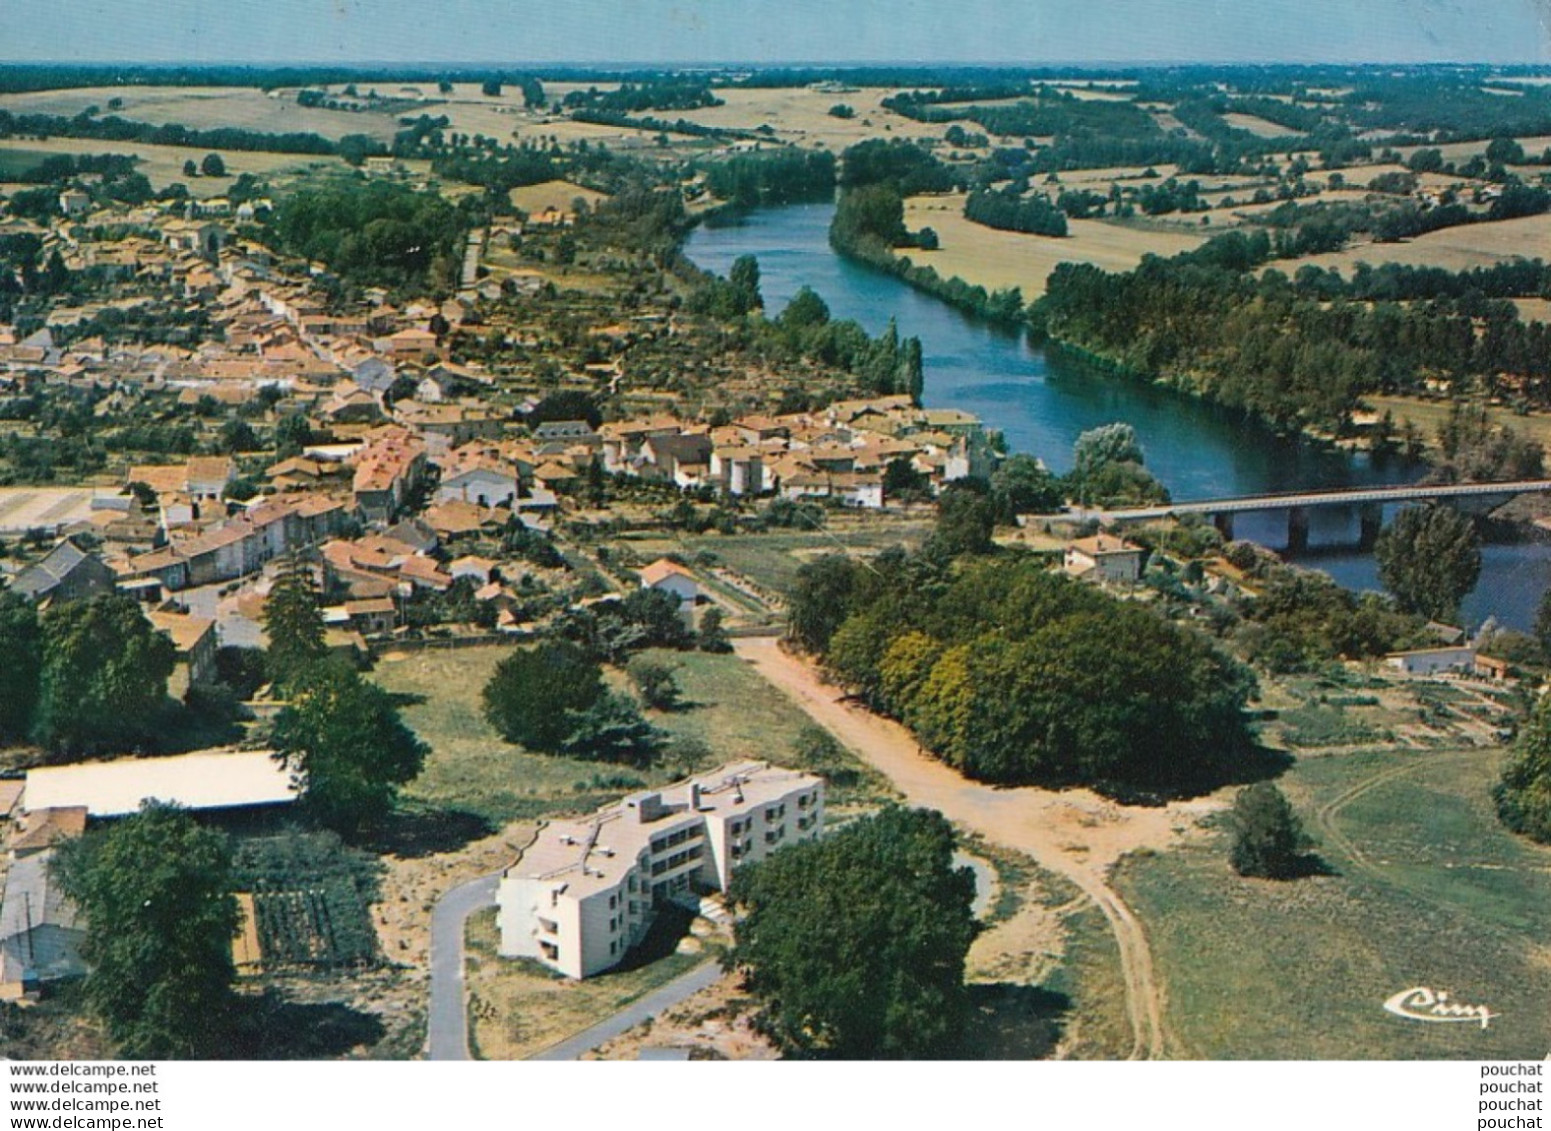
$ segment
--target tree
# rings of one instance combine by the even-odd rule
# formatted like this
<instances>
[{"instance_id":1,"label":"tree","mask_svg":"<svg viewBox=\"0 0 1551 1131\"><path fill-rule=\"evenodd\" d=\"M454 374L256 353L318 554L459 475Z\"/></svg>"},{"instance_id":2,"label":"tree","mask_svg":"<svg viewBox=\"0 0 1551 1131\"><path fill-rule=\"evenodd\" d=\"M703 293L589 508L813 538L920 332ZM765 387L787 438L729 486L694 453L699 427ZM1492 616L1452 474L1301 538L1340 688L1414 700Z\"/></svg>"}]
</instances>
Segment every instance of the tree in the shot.
<instances>
[{"instance_id":1,"label":"tree","mask_svg":"<svg viewBox=\"0 0 1551 1131\"><path fill-rule=\"evenodd\" d=\"M991 477L992 500L1000 519L1011 523L1019 513L1050 513L1059 508L1063 502L1059 482L1034 456L1016 452L1003 461Z\"/></svg>"},{"instance_id":2,"label":"tree","mask_svg":"<svg viewBox=\"0 0 1551 1131\"><path fill-rule=\"evenodd\" d=\"M928 494L930 487L930 479L925 473L917 470L909 459L902 456L890 459L885 466L882 482L884 497L888 499L917 497Z\"/></svg>"},{"instance_id":3,"label":"tree","mask_svg":"<svg viewBox=\"0 0 1551 1131\"><path fill-rule=\"evenodd\" d=\"M237 417L232 417L223 422L219 431L219 444L222 451L229 453L251 452L259 447L258 439L252 427L247 421Z\"/></svg>"},{"instance_id":4,"label":"tree","mask_svg":"<svg viewBox=\"0 0 1551 1131\"><path fill-rule=\"evenodd\" d=\"M679 596L665 590L639 587L630 592L619 605L619 614L627 622L643 629L638 647L660 647L680 649L688 647L693 643L692 634L683 617Z\"/></svg>"},{"instance_id":5,"label":"tree","mask_svg":"<svg viewBox=\"0 0 1551 1131\"><path fill-rule=\"evenodd\" d=\"M1381 533L1374 547L1381 582L1404 611L1419 613L1434 620L1451 622L1457 617L1461 600L1473 589L1481 573L1481 540L1470 519L1444 506L1404 507Z\"/></svg>"},{"instance_id":6,"label":"tree","mask_svg":"<svg viewBox=\"0 0 1551 1131\"><path fill-rule=\"evenodd\" d=\"M1117 463L1134 463L1140 465L1144 463L1143 453L1132 426L1122 422L1102 426L1083 432L1074 444L1074 475L1085 478L1094 474L1104 466Z\"/></svg>"},{"instance_id":7,"label":"tree","mask_svg":"<svg viewBox=\"0 0 1551 1131\"><path fill-rule=\"evenodd\" d=\"M572 731L567 712L588 710L604 693L601 668L576 645L564 640L513 652L499 663L482 693L484 716L505 739L536 751L551 753L559 751Z\"/></svg>"},{"instance_id":8,"label":"tree","mask_svg":"<svg viewBox=\"0 0 1551 1131\"><path fill-rule=\"evenodd\" d=\"M1541 843L1551 844L1551 695L1543 695L1536 704L1518 739L1513 755L1505 767L1501 779L1492 789L1499 818L1506 827Z\"/></svg>"},{"instance_id":9,"label":"tree","mask_svg":"<svg viewBox=\"0 0 1551 1131\"><path fill-rule=\"evenodd\" d=\"M627 668L627 674L646 705L659 710L670 711L680 705L680 689L674 675L674 666L656 658L642 655L632 659Z\"/></svg>"},{"instance_id":10,"label":"tree","mask_svg":"<svg viewBox=\"0 0 1551 1131\"><path fill-rule=\"evenodd\" d=\"M844 554L828 554L800 567L788 599L788 633L791 639L807 651L822 654L828 647L830 639L850 613L850 599L856 587L856 567Z\"/></svg>"},{"instance_id":11,"label":"tree","mask_svg":"<svg viewBox=\"0 0 1551 1131\"><path fill-rule=\"evenodd\" d=\"M644 719L634 703L626 696L605 690L585 709L565 711L563 718L569 730L560 745L560 752L579 759L643 766L651 761L663 744L663 734Z\"/></svg>"},{"instance_id":12,"label":"tree","mask_svg":"<svg viewBox=\"0 0 1551 1131\"><path fill-rule=\"evenodd\" d=\"M762 1005L759 1024L788 1054L858 1059L887 1059L953 1055L962 1032L967 1003L964 981L965 956L977 930L971 911L976 881L969 869L953 867L954 834L946 819L936 812L889 807L875 816L857 820L824 840L799 843L735 873L729 896L745 912L734 927L735 944L724 964L743 971L746 986Z\"/></svg>"},{"instance_id":13,"label":"tree","mask_svg":"<svg viewBox=\"0 0 1551 1131\"><path fill-rule=\"evenodd\" d=\"M697 638L697 646L700 651L710 653L726 653L732 651L732 645L723 624L724 616L719 606L712 605L701 615Z\"/></svg>"},{"instance_id":14,"label":"tree","mask_svg":"<svg viewBox=\"0 0 1551 1131\"><path fill-rule=\"evenodd\" d=\"M745 311L754 309L764 306L760 291L760 270L757 258L753 255L743 255L734 260L729 272L729 282L738 294Z\"/></svg>"},{"instance_id":15,"label":"tree","mask_svg":"<svg viewBox=\"0 0 1551 1131\"><path fill-rule=\"evenodd\" d=\"M1534 636L1539 643L1544 656L1551 657L1551 586L1542 595L1537 607L1534 628Z\"/></svg>"},{"instance_id":16,"label":"tree","mask_svg":"<svg viewBox=\"0 0 1551 1131\"><path fill-rule=\"evenodd\" d=\"M227 173L224 161L220 154L212 152L206 155L201 162L200 169L202 176L220 178L225 177Z\"/></svg>"},{"instance_id":17,"label":"tree","mask_svg":"<svg viewBox=\"0 0 1551 1131\"><path fill-rule=\"evenodd\" d=\"M103 1020L121 1055L135 1060L222 1056L233 1000L230 988L235 976L230 943L240 921L232 884L230 851L225 835L198 825L185 811L149 801L136 814L62 846L54 867L62 889L77 907L87 926L81 952L91 968L85 983L85 997L91 1009Z\"/></svg>"},{"instance_id":18,"label":"tree","mask_svg":"<svg viewBox=\"0 0 1551 1131\"><path fill-rule=\"evenodd\" d=\"M994 545L992 539L996 518L995 508L986 496L968 487L952 486L939 496L937 524L928 539L927 547L931 553L951 558L964 554L982 554L990 552Z\"/></svg>"},{"instance_id":19,"label":"tree","mask_svg":"<svg viewBox=\"0 0 1551 1131\"><path fill-rule=\"evenodd\" d=\"M199 171L197 166L193 159L186 159L182 167L182 172L185 177L192 178L199 176Z\"/></svg>"},{"instance_id":20,"label":"tree","mask_svg":"<svg viewBox=\"0 0 1551 1131\"><path fill-rule=\"evenodd\" d=\"M282 417L275 425L274 440L276 455L282 459L299 455L305 447L314 440L310 424L304 415L298 413Z\"/></svg>"},{"instance_id":21,"label":"tree","mask_svg":"<svg viewBox=\"0 0 1551 1131\"><path fill-rule=\"evenodd\" d=\"M830 319L830 310L822 298L806 284L795 294L779 317L779 322L785 330L802 332L827 324Z\"/></svg>"},{"instance_id":22,"label":"tree","mask_svg":"<svg viewBox=\"0 0 1551 1131\"><path fill-rule=\"evenodd\" d=\"M156 734L158 718L166 702L167 684L176 660L173 642L149 623L133 598L115 593L52 608L41 618L42 662L33 731L34 740L58 752L80 753L142 743Z\"/></svg>"},{"instance_id":23,"label":"tree","mask_svg":"<svg viewBox=\"0 0 1551 1131\"><path fill-rule=\"evenodd\" d=\"M293 559L282 571L272 588L263 610L263 623L268 640L267 663L269 678L278 688L285 690L296 686L307 671L327 655L323 617L316 595L309 567L299 559Z\"/></svg>"},{"instance_id":24,"label":"tree","mask_svg":"<svg viewBox=\"0 0 1551 1131\"><path fill-rule=\"evenodd\" d=\"M1241 790L1236 796L1228 820L1233 833L1230 863L1239 875L1275 879L1285 879L1298 876L1304 867L1304 854L1311 844L1285 795L1271 782L1261 782Z\"/></svg>"},{"instance_id":25,"label":"tree","mask_svg":"<svg viewBox=\"0 0 1551 1131\"><path fill-rule=\"evenodd\" d=\"M310 667L294 687L291 698L276 718L272 734L276 755L302 786L304 805L325 825L349 838L384 816L393 806L398 786L412 780L421 771L428 749L402 721L390 694L343 665L321 664Z\"/></svg>"},{"instance_id":26,"label":"tree","mask_svg":"<svg viewBox=\"0 0 1551 1131\"><path fill-rule=\"evenodd\" d=\"M502 83L498 80L494 79L484 80L481 86L481 93L487 97L499 97L502 93Z\"/></svg>"},{"instance_id":27,"label":"tree","mask_svg":"<svg viewBox=\"0 0 1551 1131\"><path fill-rule=\"evenodd\" d=\"M41 632L36 608L32 603L13 592L0 592L0 655L5 659L0 665L0 742L25 739L29 732L38 697L41 662Z\"/></svg>"}]
</instances>

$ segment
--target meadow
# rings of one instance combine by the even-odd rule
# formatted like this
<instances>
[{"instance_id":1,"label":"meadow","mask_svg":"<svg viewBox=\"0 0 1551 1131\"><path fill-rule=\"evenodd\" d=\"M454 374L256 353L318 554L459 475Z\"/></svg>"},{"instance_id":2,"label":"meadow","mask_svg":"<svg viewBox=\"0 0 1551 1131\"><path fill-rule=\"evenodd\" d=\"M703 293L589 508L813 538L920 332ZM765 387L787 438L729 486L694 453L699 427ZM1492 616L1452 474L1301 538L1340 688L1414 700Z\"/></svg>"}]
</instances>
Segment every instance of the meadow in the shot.
<instances>
[{"instance_id":1,"label":"meadow","mask_svg":"<svg viewBox=\"0 0 1551 1131\"><path fill-rule=\"evenodd\" d=\"M1318 844L1315 850L1329 873L1283 882L1240 878L1227 866L1227 836L1160 855L1132 856L1119 869L1117 887L1145 922L1166 992L1169 1024L1184 1056L1218 1059L1539 1059L1551 1044L1551 958L1544 942L1551 930L1551 851L1513 837L1498 826L1487 794L1503 757L1500 750L1454 749L1434 752L1372 751L1303 759L1280 782ZM1457 1002L1486 1006L1494 1015L1485 1027L1478 1023L1429 1024L1398 1017L1382 1008L1393 995L1420 985L1448 993Z\"/></svg>"},{"instance_id":2,"label":"meadow","mask_svg":"<svg viewBox=\"0 0 1551 1131\"><path fill-rule=\"evenodd\" d=\"M730 654L662 652L652 654L673 665L684 703L677 711L647 711L649 720L675 738L701 744L710 753L692 761L673 748L651 768L639 769L530 752L503 740L483 718L480 692L510 646L493 645L460 649L407 652L386 656L372 676L375 682L404 699L403 718L432 749L423 772L403 790L407 799L435 808L472 813L495 825L560 812L588 812L635 788L662 784L737 759L762 759L798 765L793 744L809 721L803 713L740 659ZM857 772L859 785L847 794L859 798L882 794L876 778L844 753L840 759ZM623 690L624 676L610 671L611 683Z\"/></svg>"}]
</instances>

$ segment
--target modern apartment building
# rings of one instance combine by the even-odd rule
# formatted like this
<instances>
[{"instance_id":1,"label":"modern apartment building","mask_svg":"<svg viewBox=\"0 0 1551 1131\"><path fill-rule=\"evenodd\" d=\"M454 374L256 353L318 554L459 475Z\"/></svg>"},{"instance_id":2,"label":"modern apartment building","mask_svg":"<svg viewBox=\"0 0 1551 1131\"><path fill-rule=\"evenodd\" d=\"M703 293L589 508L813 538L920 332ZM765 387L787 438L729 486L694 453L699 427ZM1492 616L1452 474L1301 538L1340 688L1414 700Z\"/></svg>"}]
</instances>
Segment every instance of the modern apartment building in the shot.
<instances>
[{"instance_id":1,"label":"modern apartment building","mask_svg":"<svg viewBox=\"0 0 1551 1131\"><path fill-rule=\"evenodd\" d=\"M733 870L745 862L761 860L785 845L818 837L823 825L824 782L817 776L754 761L733 764L657 791L637 793L584 819L549 823L502 877L498 894L502 955L530 957L572 978L586 978L615 966L644 936L659 906L670 900L693 904L701 893L726 890Z\"/></svg>"}]
</instances>

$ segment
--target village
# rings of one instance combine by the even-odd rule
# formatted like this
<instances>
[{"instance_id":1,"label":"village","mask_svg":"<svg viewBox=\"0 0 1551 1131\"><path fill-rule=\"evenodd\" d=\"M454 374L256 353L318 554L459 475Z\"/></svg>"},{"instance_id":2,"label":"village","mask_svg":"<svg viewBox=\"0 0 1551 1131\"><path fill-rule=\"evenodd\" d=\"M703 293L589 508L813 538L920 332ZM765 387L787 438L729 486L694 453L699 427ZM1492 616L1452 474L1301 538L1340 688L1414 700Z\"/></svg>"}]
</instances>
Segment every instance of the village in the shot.
<instances>
[{"instance_id":1,"label":"village","mask_svg":"<svg viewBox=\"0 0 1551 1131\"><path fill-rule=\"evenodd\" d=\"M70 719L72 704L40 695L35 726L0 738L0 995L37 1054L108 1049L76 997L88 924L59 881L75 845L170 804L234 843L236 985L262 1020L222 1053L260 1057L774 1056L783 1051L734 971L735 870L895 815L901 800L952 820L953 866L973 873L974 1055L1223 1055L1219 1038L1170 1028L1124 899L1147 908L1167 961L1193 974L1190 942L1168 932L1176 874L1216 852L1238 778L1212 765L1184 791L1157 781L969 765L978 737L962 720L988 703L950 681L1005 644L1001 622L951 637L1006 590L1041 610L1005 630L1038 634L1040 617L1078 619L1045 675L1076 698L1091 666L1179 662L1225 692L1235 752L1258 772L1298 761L1288 789L1335 852L1348 851L1331 815L1368 790L1436 763L1486 797L1486 758L1517 734L1547 664L1530 633L1407 607L1352 592L1195 514L1175 516L1126 424L1085 429L1065 477L968 410L923 403L920 342L835 319L812 290L766 312L756 261L720 279L685 262L678 248L693 222L727 205L670 152L661 168L608 154L613 196L576 179L476 189L396 155L275 175L200 173L222 189L124 200L124 169L74 171L31 208L0 210L0 270L18 293L0 339L0 592L83 670L99 648L110 687L167 662L156 708L132 720ZM370 741L403 748L406 767L360 821L324 819L289 727L315 695L370 704ZM292 228L357 196L387 216L361 223L409 266L380 278L336 246L310 257ZM546 685L538 723L496 700L510 662L535 655L575 680ZM286 671L297 600L317 622L316 654ZM93 622L83 640L53 629L112 599L136 621ZM287 1034L311 1008L342 1022L289 1050ZM1155 517L1105 523L1104 494ZM764 143L746 138L714 151L718 160L749 159ZM923 722L896 684L947 707ZM957 744L951 782L924 734ZM440 244L426 255L412 226L431 215ZM1071 988L1059 1009L1030 991L1046 982ZM673 990L671 1007L631 1012L640 996ZM579 170L596 157L584 145L564 152ZM1041 815L1033 832L1003 801Z\"/></svg>"}]
</instances>

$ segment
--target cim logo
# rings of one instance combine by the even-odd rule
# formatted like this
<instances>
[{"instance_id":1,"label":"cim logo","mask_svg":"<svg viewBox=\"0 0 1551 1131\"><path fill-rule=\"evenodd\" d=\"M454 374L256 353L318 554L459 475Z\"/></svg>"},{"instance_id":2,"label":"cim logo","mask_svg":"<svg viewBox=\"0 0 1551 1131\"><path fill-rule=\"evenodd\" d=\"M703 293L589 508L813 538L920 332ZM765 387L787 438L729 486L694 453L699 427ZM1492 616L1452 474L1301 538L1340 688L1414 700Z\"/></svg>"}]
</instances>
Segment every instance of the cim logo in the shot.
<instances>
[{"instance_id":1,"label":"cim logo","mask_svg":"<svg viewBox=\"0 0 1551 1131\"><path fill-rule=\"evenodd\" d=\"M1491 1012L1487 1006L1462 1004L1454 1001L1446 991L1436 991L1429 987L1419 986L1400 991L1384 1002L1384 1010L1405 1019L1431 1023L1478 1022L1483 1030L1488 1028L1490 1020L1501 1015Z\"/></svg>"}]
</instances>

